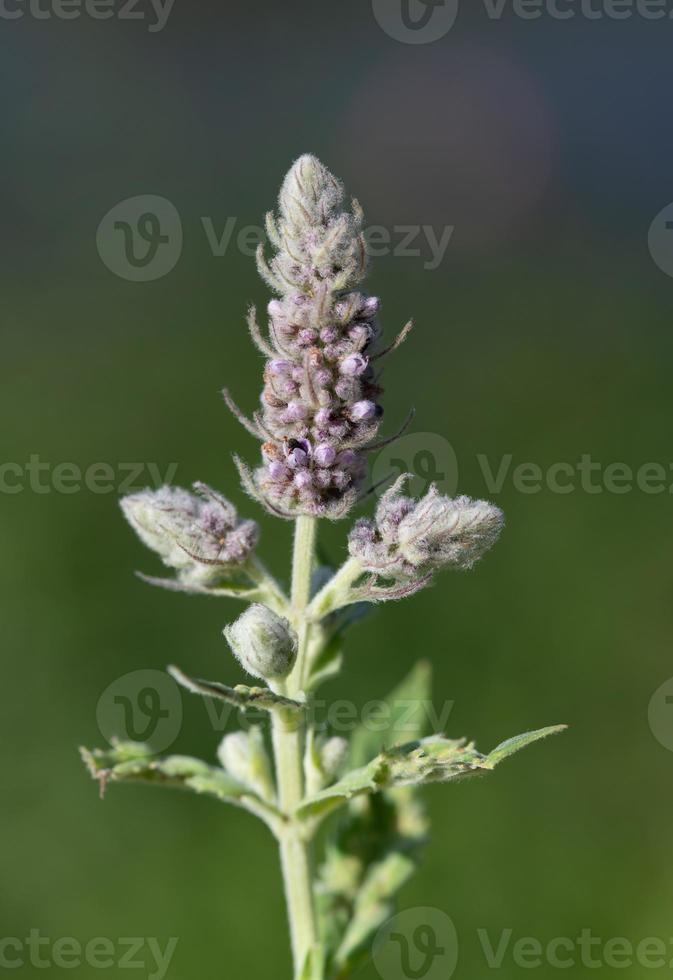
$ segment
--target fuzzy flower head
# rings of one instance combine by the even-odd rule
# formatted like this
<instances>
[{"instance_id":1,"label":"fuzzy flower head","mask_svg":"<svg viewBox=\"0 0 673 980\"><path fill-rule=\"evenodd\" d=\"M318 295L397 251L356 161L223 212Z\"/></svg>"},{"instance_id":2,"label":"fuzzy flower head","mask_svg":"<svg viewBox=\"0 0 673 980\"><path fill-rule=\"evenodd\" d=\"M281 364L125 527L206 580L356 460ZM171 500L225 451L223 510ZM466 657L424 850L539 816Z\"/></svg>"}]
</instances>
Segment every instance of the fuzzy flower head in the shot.
<instances>
[{"instance_id":1,"label":"fuzzy flower head","mask_svg":"<svg viewBox=\"0 0 673 980\"><path fill-rule=\"evenodd\" d=\"M383 495L378 505L374 520L362 519L356 523L349 537L349 554L359 560L365 570L393 580L410 580L425 576L445 567L468 569L492 547L500 534L504 521L503 513L492 504L462 496L453 499L440 494L434 484L423 498L416 500L402 494L402 488L409 476L405 474Z\"/></svg>"},{"instance_id":2,"label":"fuzzy flower head","mask_svg":"<svg viewBox=\"0 0 673 980\"><path fill-rule=\"evenodd\" d=\"M277 216L267 215L267 232L275 253L268 263L261 249L257 257L260 274L279 296L268 304L268 335L263 335L252 312L249 325L255 342L267 358L260 411L245 425L262 441L262 465L253 473L240 466L246 488L274 513L289 518L302 514L332 518L343 517L359 496L367 472L365 452L373 447L383 413L375 364L384 351L377 351L379 300L354 289L367 271L361 208L354 202L350 211L344 209L344 192L341 185L314 156L304 155L295 162L281 188ZM232 401L229 406L240 416Z\"/></svg>"},{"instance_id":3,"label":"fuzzy flower head","mask_svg":"<svg viewBox=\"0 0 673 980\"><path fill-rule=\"evenodd\" d=\"M157 490L146 490L122 498L121 506L125 516L142 541L162 558L165 565L178 571L178 578L182 583L204 586L211 584L246 563L257 543L259 534L256 522L248 520L240 521L232 504L205 484L195 483L196 495L181 488L164 486Z\"/></svg>"},{"instance_id":4,"label":"fuzzy flower head","mask_svg":"<svg viewBox=\"0 0 673 980\"><path fill-rule=\"evenodd\" d=\"M315 156L306 153L296 161L284 179L279 195L277 219L270 212L266 219L269 239L278 251L268 266L260 255L260 271L270 286L281 295L312 291L326 283L332 292L350 288L363 278L366 268L366 254L361 234L362 212L357 202L353 202L351 211L344 210L345 192L343 186Z\"/></svg>"}]
</instances>

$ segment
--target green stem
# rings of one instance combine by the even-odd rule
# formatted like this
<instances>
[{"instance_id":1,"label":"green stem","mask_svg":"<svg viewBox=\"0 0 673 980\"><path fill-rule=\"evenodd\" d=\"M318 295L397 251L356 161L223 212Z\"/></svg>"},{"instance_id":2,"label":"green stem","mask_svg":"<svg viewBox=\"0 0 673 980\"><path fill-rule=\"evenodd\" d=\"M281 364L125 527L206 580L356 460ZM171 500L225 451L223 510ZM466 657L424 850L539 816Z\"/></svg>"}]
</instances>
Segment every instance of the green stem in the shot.
<instances>
[{"instance_id":1,"label":"green stem","mask_svg":"<svg viewBox=\"0 0 673 980\"><path fill-rule=\"evenodd\" d=\"M309 620L320 620L331 612L355 601L351 593L351 588L355 581L362 576L363 570L360 561L356 558L350 557L338 570L311 602L308 611Z\"/></svg>"},{"instance_id":2,"label":"green stem","mask_svg":"<svg viewBox=\"0 0 673 980\"><path fill-rule=\"evenodd\" d=\"M310 849L302 827L296 820L294 814L304 796L303 757L304 723L274 711L273 724L273 739L280 808L288 819L279 837L281 861L290 927L295 976L299 976L308 953L317 941L311 875ZM289 697L296 697L302 692L310 628L306 614L310 594L316 531L316 519L301 516L296 522L292 574L291 613L292 623L298 635L298 650L296 664L285 685L285 690Z\"/></svg>"},{"instance_id":3,"label":"green stem","mask_svg":"<svg viewBox=\"0 0 673 980\"><path fill-rule=\"evenodd\" d=\"M295 697L304 688L310 626L306 612L310 600L311 578L313 568L317 522L315 518L301 517L296 520L292 573L291 603L293 623L298 635L298 650L296 663L293 671L288 680L288 694Z\"/></svg>"}]
</instances>

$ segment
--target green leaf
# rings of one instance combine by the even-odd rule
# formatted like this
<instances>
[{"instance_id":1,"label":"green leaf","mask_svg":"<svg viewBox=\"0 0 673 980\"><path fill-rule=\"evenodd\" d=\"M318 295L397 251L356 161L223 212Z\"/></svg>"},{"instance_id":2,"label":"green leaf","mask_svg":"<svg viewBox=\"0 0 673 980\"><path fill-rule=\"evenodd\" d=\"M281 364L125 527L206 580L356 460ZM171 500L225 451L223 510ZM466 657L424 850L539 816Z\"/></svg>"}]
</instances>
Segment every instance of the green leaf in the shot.
<instances>
[{"instance_id":1,"label":"green leaf","mask_svg":"<svg viewBox=\"0 0 673 980\"><path fill-rule=\"evenodd\" d=\"M119 743L108 750L81 750L82 758L93 777L99 781L103 792L109 782L144 782L207 793L221 799L234 800L248 794L247 788L220 769L195 758L183 756L154 757L149 749L137 743Z\"/></svg>"},{"instance_id":2,"label":"green leaf","mask_svg":"<svg viewBox=\"0 0 673 980\"><path fill-rule=\"evenodd\" d=\"M425 839L427 828L423 807L414 788L406 787L370 796L356 797L347 806L345 815L337 825L332 839L327 845L325 861L320 870L316 890L320 934L331 959L339 956L338 978L345 978L368 957L368 935L392 914L395 895L416 867L416 852Z\"/></svg>"},{"instance_id":3,"label":"green leaf","mask_svg":"<svg viewBox=\"0 0 673 980\"><path fill-rule=\"evenodd\" d=\"M205 595L212 597L225 597L236 598L247 601L264 598L264 592L260 589L247 586L231 584L225 588L216 586L208 587L182 581L178 578L170 578L151 576L136 571L136 577L147 584L175 592Z\"/></svg>"},{"instance_id":4,"label":"green leaf","mask_svg":"<svg viewBox=\"0 0 673 980\"><path fill-rule=\"evenodd\" d=\"M405 854L393 850L370 868L356 897L352 917L335 957L335 963L342 972L344 968L352 969L357 966L362 956L367 954L371 939L385 921L390 918L394 911L392 899L413 874L416 867L415 861Z\"/></svg>"},{"instance_id":5,"label":"green leaf","mask_svg":"<svg viewBox=\"0 0 673 980\"><path fill-rule=\"evenodd\" d=\"M321 818L357 795L403 786L421 785L436 782L447 782L479 770L491 770L505 758L529 744L553 733L563 731L566 726L560 725L517 736L502 743L486 757L478 752L473 743L434 736L397 746L381 753L367 765L349 773L336 783L305 801L297 812L301 819Z\"/></svg>"},{"instance_id":6,"label":"green leaf","mask_svg":"<svg viewBox=\"0 0 673 980\"><path fill-rule=\"evenodd\" d=\"M503 742L494 749L489 754L483 764L483 768L492 769L506 758L532 743L547 737L552 734L559 733L567 729L567 725L556 725L515 736Z\"/></svg>"},{"instance_id":7,"label":"green leaf","mask_svg":"<svg viewBox=\"0 0 673 980\"><path fill-rule=\"evenodd\" d=\"M354 732L351 742L350 763L353 767L363 766L378 754L382 748L404 742L409 742L422 736L427 726L428 716L428 707L431 702L432 669L428 661L423 660L418 662L399 686L392 691L384 701L388 711L389 724L384 731L374 731L371 726L363 725Z\"/></svg>"},{"instance_id":8,"label":"green leaf","mask_svg":"<svg viewBox=\"0 0 673 980\"><path fill-rule=\"evenodd\" d=\"M426 824L423 809L412 786L376 792L390 782L388 755L380 753L383 747L419 738L424 732L430 701L431 670L428 662L420 662L386 700L389 723L385 731L374 731L363 725L352 737L350 751L352 772L308 801L301 815L317 821L342 805L347 808L346 816L337 826L334 840L328 846L317 889L320 932L340 977L348 976L367 956L367 945L372 934L392 912L395 893L416 867L413 855L425 838ZM353 606L354 611L367 607Z\"/></svg>"},{"instance_id":9,"label":"green leaf","mask_svg":"<svg viewBox=\"0 0 673 980\"><path fill-rule=\"evenodd\" d=\"M353 770L337 782L306 800L298 809L297 814L300 819L323 816L355 796L368 792L374 792L384 787L387 778L386 771L386 760L380 755L368 765L357 770Z\"/></svg>"},{"instance_id":10,"label":"green leaf","mask_svg":"<svg viewBox=\"0 0 673 980\"><path fill-rule=\"evenodd\" d=\"M225 701L242 710L250 710L259 709L267 711L285 711L291 713L297 713L303 710L303 705L297 702L276 694L267 688L238 685L232 688L218 682L191 678L175 666L169 666L166 671L179 684L192 693Z\"/></svg>"},{"instance_id":11,"label":"green leaf","mask_svg":"<svg viewBox=\"0 0 673 980\"><path fill-rule=\"evenodd\" d=\"M80 749L80 753L92 777L98 781L102 798L109 783L114 782L144 783L185 790L244 807L257 815L273 828L281 818L275 807L258 797L251 790L222 769L195 758L184 756L155 757L147 747L136 743L119 743L106 750L97 750Z\"/></svg>"},{"instance_id":12,"label":"green leaf","mask_svg":"<svg viewBox=\"0 0 673 980\"><path fill-rule=\"evenodd\" d=\"M344 805L346 815L337 825L335 837L327 848L326 859L320 871L316 890L320 931L327 952L330 969L339 980L345 980L367 959L374 933L394 912L393 902L397 891L403 886L415 868L415 854L425 837L427 826L423 808L418 799L418 787L433 782L454 780L478 771L490 770L515 751L549 734L563 730L565 726L554 726L508 739L487 756L480 754L472 743L435 736L398 746L380 754L365 767L361 767L305 803L300 815L316 821L331 810Z\"/></svg>"}]
</instances>

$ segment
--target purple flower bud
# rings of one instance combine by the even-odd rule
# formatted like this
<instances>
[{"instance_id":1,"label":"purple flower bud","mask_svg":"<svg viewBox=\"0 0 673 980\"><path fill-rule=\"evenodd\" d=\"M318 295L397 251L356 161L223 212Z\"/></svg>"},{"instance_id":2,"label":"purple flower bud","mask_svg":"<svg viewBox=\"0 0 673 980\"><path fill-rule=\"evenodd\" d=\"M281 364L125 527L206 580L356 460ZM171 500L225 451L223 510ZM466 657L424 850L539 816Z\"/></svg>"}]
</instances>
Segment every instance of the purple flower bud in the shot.
<instances>
[{"instance_id":1,"label":"purple flower bud","mask_svg":"<svg viewBox=\"0 0 673 980\"><path fill-rule=\"evenodd\" d=\"M335 393L340 400L351 402L353 399L353 395L360 392L360 388L354 380L350 379L342 379L337 382L334 388Z\"/></svg>"},{"instance_id":2,"label":"purple flower bud","mask_svg":"<svg viewBox=\"0 0 673 980\"><path fill-rule=\"evenodd\" d=\"M306 470L302 470L295 475L294 480L295 485L300 489L307 489L312 486L313 482L311 474Z\"/></svg>"},{"instance_id":3,"label":"purple flower bud","mask_svg":"<svg viewBox=\"0 0 673 980\"><path fill-rule=\"evenodd\" d=\"M290 398L297 393L298 389L297 383L288 379L284 379L278 383L276 390L285 397Z\"/></svg>"},{"instance_id":4,"label":"purple flower bud","mask_svg":"<svg viewBox=\"0 0 673 980\"><path fill-rule=\"evenodd\" d=\"M367 325L359 324L352 327L348 332L348 338L356 348L360 350L365 348L370 342L372 338L372 331Z\"/></svg>"},{"instance_id":5,"label":"purple flower bud","mask_svg":"<svg viewBox=\"0 0 673 980\"><path fill-rule=\"evenodd\" d=\"M293 401L288 404L286 412L284 414L288 421L302 421L308 414L308 408L302 401Z\"/></svg>"},{"instance_id":6,"label":"purple flower bud","mask_svg":"<svg viewBox=\"0 0 673 980\"><path fill-rule=\"evenodd\" d=\"M342 374L350 377L354 377L364 373L368 366L368 359L360 355L351 355L341 362L339 369Z\"/></svg>"},{"instance_id":7,"label":"purple flower bud","mask_svg":"<svg viewBox=\"0 0 673 980\"><path fill-rule=\"evenodd\" d=\"M315 420L316 424L320 426L324 426L328 425L331 419L332 415L331 411L327 408L321 408L316 412L315 416Z\"/></svg>"},{"instance_id":8,"label":"purple flower bud","mask_svg":"<svg viewBox=\"0 0 673 980\"><path fill-rule=\"evenodd\" d=\"M333 325L329 325L321 330L320 334L320 338L323 343L328 345L333 343L339 338L339 331L337 327Z\"/></svg>"},{"instance_id":9,"label":"purple flower bud","mask_svg":"<svg viewBox=\"0 0 673 980\"><path fill-rule=\"evenodd\" d=\"M309 457L307 453L302 449L298 447L294 447L288 454L288 465L294 469L308 466Z\"/></svg>"},{"instance_id":10,"label":"purple flower bud","mask_svg":"<svg viewBox=\"0 0 673 980\"><path fill-rule=\"evenodd\" d=\"M324 467L329 467L334 463L337 454L336 451L332 445L328 443L322 443L315 449L314 457L318 465Z\"/></svg>"},{"instance_id":11,"label":"purple flower bud","mask_svg":"<svg viewBox=\"0 0 673 980\"><path fill-rule=\"evenodd\" d=\"M352 475L342 470L337 470L332 472L332 481L335 487L339 489L344 489L348 486L352 479Z\"/></svg>"},{"instance_id":12,"label":"purple flower bud","mask_svg":"<svg viewBox=\"0 0 673 980\"><path fill-rule=\"evenodd\" d=\"M206 502L202 506L198 521L202 528L210 534L221 536L225 534L230 530L228 516L217 502Z\"/></svg>"},{"instance_id":13,"label":"purple flower bud","mask_svg":"<svg viewBox=\"0 0 673 980\"><path fill-rule=\"evenodd\" d=\"M299 331L298 338L299 342L304 346L308 346L314 343L317 339L317 335L314 330L308 329L303 329Z\"/></svg>"},{"instance_id":14,"label":"purple flower bud","mask_svg":"<svg viewBox=\"0 0 673 980\"><path fill-rule=\"evenodd\" d=\"M244 563L256 545L258 537L257 525L251 521L239 521L234 506L210 487L200 483L195 485L198 496L181 489L165 486L156 491L144 491L122 498L121 505L127 519L143 542L160 555L165 564L177 570L180 582L197 586L211 586L221 576L226 568Z\"/></svg>"},{"instance_id":15,"label":"purple flower bud","mask_svg":"<svg viewBox=\"0 0 673 980\"><path fill-rule=\"evenodd\" d=\"M349 536L349 542L359 547L365 546L374 542L376 538L375 528L370 520L366 518L361 518L356 521Z\"/></svg>"},{"instance_id":16,"label":"purple flower bud","mask_svg":"<svg viewBox=\"0 0 673 980\"><path fill-rule=\"evenodd\" d=\"M338 464L346 468L353 468L359 462L359 455L354 450L348 449L338 454L337 461Z\"/></svg>"},{"instance_id":17,"label":"purple flower bud","mask_svg":"<svg viewBox=\"0 0 673 980\"><path fill-rule=\"evenodd\" d=\"M377 414L377 407L374 402L367 400L362 400L355 403L351 409L351 417L356 421L362 421L367 422L373 420Z\"/></svg>"},{"instance_id":18,"label":"purple flower bud","mask_svg":"<svg viewBox=\"0 0 673 980\"><path fill-rule=\"evenodd\" d=\"M332 484L332 472L328 470L316 470L313 475L314 480L317 486L326 489Z\"/></svg>"},{"instance_id":19,"label":"purple flower bud","mask_svg":"<svg viewBox=\"0 0 673 980\"><path fill-rule=\"evenodd\" d=\"M404 496L401 489L409 474L401 476L383 496L377 507L375 521L365 520L357 522L349 538L350 555L358 558L366 570L379 573L385 577L409 581L448 566L467 570L495 543L503 525L503 515L499 509L484 501L475 501L463 496L453 499L441 496L434 485L422 499L417 500Z\"/></svg>"},{"instance_id":20,"label":"purple flower bud","mask_svg":"<svg viewBox=\"0 0 673 980\"><path fill-rule=\"evenodd\" d=\"M349 431L349 425L345 420L340 422L336 422L329 425L328 429L330 437L336 441L340 441L345 438Z\"/></svg>"},{"instance_id":21,"label":"purple flower bud","mask_svg":"<svg viewBox=\"0 0 673 980\"><path fill-rule=\"evenodd\" d=\"M283 463L276 461L270 463L268 467L269 473L273 479L279 482L285 481L289 476L290 471Z\"/></svg>"},{"instance_id":22,"label":"purple flower bud","mask_svg":"<svg viewBox=\"0 0 673 980\"><path fill-rule=\"evenodd\" d=\"M271 374L275 376L280 376L290 374L293 368L293 364L291 361L280 359L274 359L270 361L268 366Z\"/></svg>"}]
</instances>

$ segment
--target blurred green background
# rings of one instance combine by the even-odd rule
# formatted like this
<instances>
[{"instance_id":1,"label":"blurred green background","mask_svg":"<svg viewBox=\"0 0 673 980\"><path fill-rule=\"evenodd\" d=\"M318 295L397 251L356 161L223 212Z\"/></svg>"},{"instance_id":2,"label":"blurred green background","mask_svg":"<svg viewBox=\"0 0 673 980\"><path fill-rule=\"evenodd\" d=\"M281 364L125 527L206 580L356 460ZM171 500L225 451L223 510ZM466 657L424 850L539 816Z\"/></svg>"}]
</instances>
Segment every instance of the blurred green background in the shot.
<instances>
[{"instance_id":1,"label":"blurred green background","mask_svg":"<svg viewBox=\"0 0 673 980\"><path fill-rule=\"evenodd\" d=\"M289 951L275 847L263 827L241 812L203 800L141 788L113 787L103 804L77 758L77 745L103 745L95 708L106 686L128 672L177 662L197 675L241 681L220 631L239 611L235 603L171 595L144 586L132 572L161 570L123 522L116 500L126 463L178 464L174 482L209 481L263 523L263 553L279 576L286 575L291 528L263 517L238 489L231 451L255 459L255 446L220 403L225 382L247 410L258 400L261 363L246 337L244 310L270 298L250 259L232 242L223 256L213 256L201 219L258 226L291 160L305 150L317 153L361 201L370 224L456 226L442 263L429 270L425 257L388 254L376 260L368 286L383 299L383 323L389 336L413 315L417 329L386 369L386 421L391 432L413 403L415 432L441 434L457 454L460 492L493 498L506 512L508 528L494 551L470 574L445 574L431 591L381 610L352 633L345 673L323 693L362 704L387 692L422 654L434 662L436 704L453 701L448 734L473 736L484 750L518 731L566 721L571 732L523 753L489 777L427 792L434 830L420 874L402 895L401 907L433 906L450 914L460 937L459 980L488 974L476 929L549 939L590 929L600 937L671 937L673 721L663 699L654 705L656 736L647 720L650 698L673 673L671 579L671 315L673 284L647 251L649 224L673 198L670 110L672 21L521 18L507 11L499 21L465 0L452 30L431 44L404 44L381 29L369 3L220 5L177 0L162 31L151 31L149 6L136 8L146 19L0 19L3 249L2 282L3 463L2 522L2 832L0 848L0 930L3 937L25 937L34 928L47 937L180 937L168 976L175 980L289 976ZM100 219L119 202L149 193L166 197L180 213L184 238L180 260L169 274L150 282L130 282L104 266L95 243ZM586 493L520 492L509 474L499 492L489 491L477 456L547 467L588 454L602 465L660 463L667 473L663 492ZM109 463L117 475L111 493L55 492L54 465ZM199 700L184 697L184 722L173 749L212 758L218 739ZM32 454L48 465L37 493L24 472ZM324 543L338 561L347 527L326 528ZM500 975L555 975L550 965L527 971L508 957ZM625 977L664 973L634 966ZM28 963L15 976L44 975ZM593 972L579 963L567 976Z\"/></svg>"}]
</instances>

